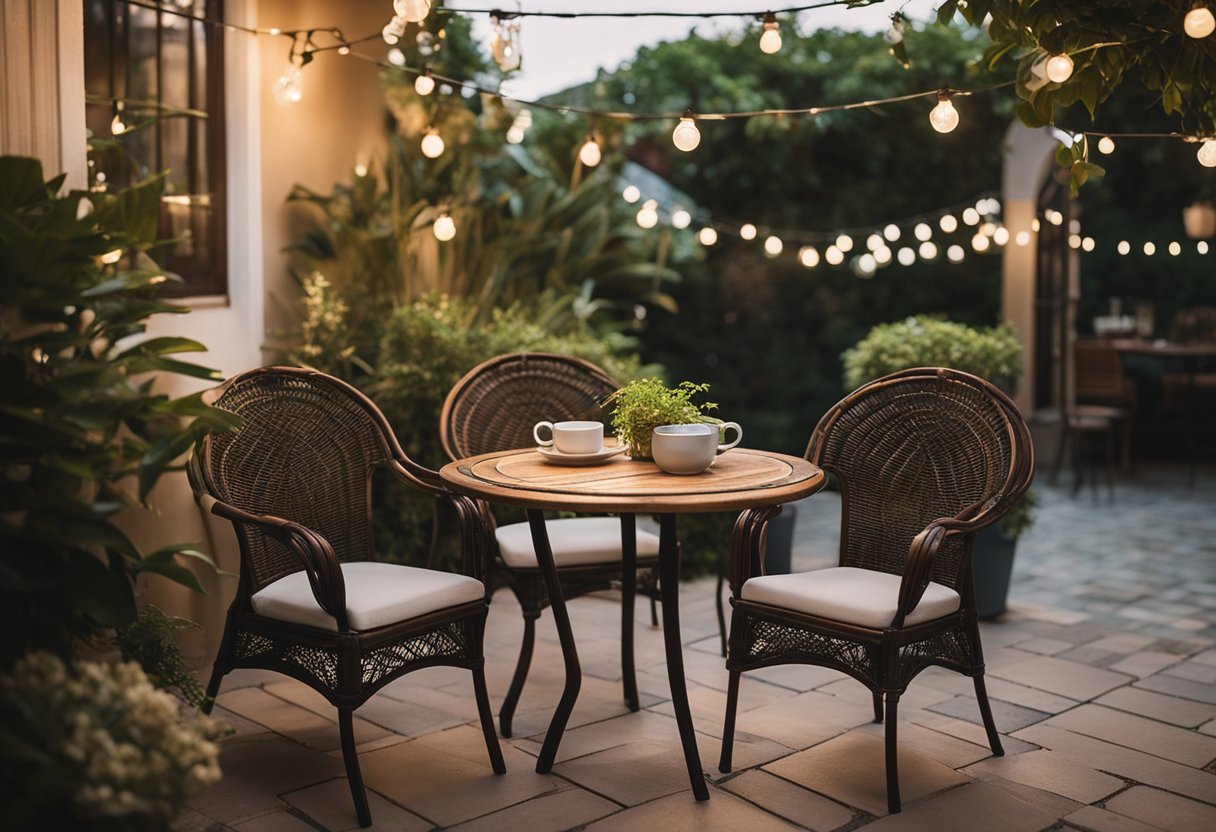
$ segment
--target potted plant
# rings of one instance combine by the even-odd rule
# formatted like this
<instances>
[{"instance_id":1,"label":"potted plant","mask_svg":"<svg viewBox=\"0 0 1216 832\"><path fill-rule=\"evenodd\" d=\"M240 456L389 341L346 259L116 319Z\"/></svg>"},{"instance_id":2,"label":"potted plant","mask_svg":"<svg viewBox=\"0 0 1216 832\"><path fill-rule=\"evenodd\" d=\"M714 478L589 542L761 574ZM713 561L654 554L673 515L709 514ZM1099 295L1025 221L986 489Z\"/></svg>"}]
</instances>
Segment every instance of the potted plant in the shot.
<instances>
[{"instance_id":1,"label":"potted plant","mask_svg":"<svg viewBox=\"0 0 1216 832\"><path fill-rule=\"evenodd\" d=\"M846 386L853 390L867 382L894 372L915 367L949 367L985 378L1005 390L1013 389L1021 375L1021 346L1010 326L979 328L922 315L874 327L865 338L843 354ZM1033 523L1032 510L1037 501L1033 492L1027 492L1000 522L981 530L976 537L973 560L973 578L979 618L992 618L1005 611L1017 538Z\"/></svg>"},{"instance_id":2,"label":"potted plant","mask_svg":"<svg viewBox=\"0 0 1216 832\"><path fill-rule=\"evenodd\" d=\"M705 422L713 424L720 422L706 414L718 406L713 402L694 403L693 397L708 391L709 385L685 381L670 389L657 377L647 377L630 382L610 396L603 404L614 405L612 427L619 441L628 445L633 459L651 459L651 435L654 428L663 425Z\"/></svg>"}]
</instances>

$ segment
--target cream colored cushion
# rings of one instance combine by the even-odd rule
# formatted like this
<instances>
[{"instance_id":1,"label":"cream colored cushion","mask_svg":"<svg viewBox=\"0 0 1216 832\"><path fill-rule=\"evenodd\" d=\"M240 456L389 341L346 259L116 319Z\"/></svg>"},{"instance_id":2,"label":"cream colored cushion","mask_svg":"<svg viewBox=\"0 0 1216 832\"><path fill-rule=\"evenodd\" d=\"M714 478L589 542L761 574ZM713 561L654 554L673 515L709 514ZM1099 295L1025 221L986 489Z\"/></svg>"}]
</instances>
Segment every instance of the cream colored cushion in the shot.
<instances>
[{"instance_id":1,"label":"cream colored cushion","mask_svg":"<svg viewBox=\"0 0 1216 832\"><path fill-rule=\"evenodd\" d=\"M890 625L896 613L901 577L893 574L851 567L835 567L803 573L761 576L748 579L742 589L742 599L849 624L880 629ZM961 598L956 591L935 582L930 582L919 604L905 619L905 625L919 624L958 611Z\"/></svg>"},{"instance_id":2,"label":"cream colored cushion","mask_svg":"<svg viewBox=\"0 0 1216 832\"><path fill-rule=\"evenodd\" d=\"M589 517L585 518L569 518L546 521L547 532L556 566L569 566L619 562L621 558L621 525L618 517ZM524 568L538 566L529 524L518 523L499 527L496 531L496 539L502 559L508 566ZM657 535L643 530L637 530L637 553L639 557L656 556L659 551L659 539Z\"/></svg>"},{"instance_id":3,"label":"cream colored cushion","mask_svg":"<svg viewBox=\"0 0 1216 832\"><path fill-rule=\"evenodd\" d=\"M345 586L347 614L350 627L356 631L366 631L422 615L484 598L485 590L483 583L468 576L440 571L394 564L373 562L355 562L341 564ZM252 595L251 602L255 612L265 617L337 632L336 620L320 607L313 594L306 573L301 571L275 581Z\"/></svg>"}]
</instances>

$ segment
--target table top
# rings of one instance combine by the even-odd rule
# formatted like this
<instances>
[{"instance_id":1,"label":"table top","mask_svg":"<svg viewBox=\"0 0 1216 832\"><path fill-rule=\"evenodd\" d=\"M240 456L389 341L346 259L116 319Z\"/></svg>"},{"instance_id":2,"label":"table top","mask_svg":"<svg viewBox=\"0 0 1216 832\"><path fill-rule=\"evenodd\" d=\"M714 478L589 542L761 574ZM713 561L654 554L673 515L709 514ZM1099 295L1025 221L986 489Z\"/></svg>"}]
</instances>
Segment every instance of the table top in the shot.
<instances>
[{"instance_id":1,"label":"table top","mask_svg":"<svg viewBox=\"0 0 1216 832\"><path fill-rule=\"evenodd\" d=\"M803 458L768 451L736 448L719 455L711 468L699 474L686 476L663 473L653 462L633 460L621 454L595 466L568 467L546 460L534 449L495 452L452 462L439 471L443 480L458 492L488 500L531 508L597 512L606 511L689 513L739 510L794 501L818 491L824 484L824 472Z\"/></svg>"},{"instance_id":2,"label":"table top","mask_svg":"<svg viewBox=\"0 0 1216 832\"><path fill-rule=\"evenodd\" d=\"M1139 355L1157 355L1165 357L1180 357L1178 358L1216 356L1216 342L1211 342L1190 344L1162 341L1153 341L1142 339L1113 339L1110 346L1121 352Z\"/></svg>"}]
</instances>

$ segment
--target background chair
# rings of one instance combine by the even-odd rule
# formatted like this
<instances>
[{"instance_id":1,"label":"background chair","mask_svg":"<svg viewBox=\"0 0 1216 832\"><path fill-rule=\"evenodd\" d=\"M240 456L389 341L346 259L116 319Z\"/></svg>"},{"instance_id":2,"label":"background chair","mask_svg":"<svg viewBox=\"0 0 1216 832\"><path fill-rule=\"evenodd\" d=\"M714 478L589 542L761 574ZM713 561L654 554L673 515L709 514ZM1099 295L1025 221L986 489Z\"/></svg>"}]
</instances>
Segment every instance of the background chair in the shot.
<instances>
[{"instance_id":1,"label":"background chair","mask_svg":"<svg viewBox=\"0 0 1216 832\"><path fill-rule=\"evenodd\" d=\"M598 367L580 359L549 353L517 353L496 357L472 369L448 393L440 417L440 441L449 458L458 459L489 452L534 446L533 427L540 420L602 420L602 402L620 386ZM638 569L657 567L659 536L636 528L634 515L622 515L618 520L611 518L567 518L547 521L546 526L565 598L609 588L619 579L622 593L621 653L624 695L631 712L639 709L633 650L633 621ZM499 714L501 735L511 737L513 715L528 674L535 640L535 623L548 601L527 522L495 527L488 505L481 505L489 527L494 530L495 578L501 578L515 593L524 614L524 633L516 669Z\"/></svg>"},{"instance_id":2,"label":"background chair","mask_svg":"<svg viewBox=\"0 0 1216 832\"><path fill-rule=\"evenodd\" d=\"M800 663L831 667L852 676L872 691L875 722L885 721L888 808L893 814L901 809L896 754L896 714L898 699L916 674L934 664L971 676L993 754L1003 754L984 687L982 654L970 568L975 531L998 520L1025 491L1033 475L1033 452L1028 428L1010 399L986 381L954 370L925 368L900 372L867 384L845 398L822 418L811 437L806 457L837 478L843 496L839 567L789 575L763 575L766 522L779 508L746 511L737 521L732 541L732 621L727 668L730 672L720 771L730 772L741 672L775 664Z\"/></svg>"},{"instance_id":3,"label":"background chair","mask_svg":"<svg viewBox=\"0 0 1216 832\"><path fill-rule=\"evenodd\" d=\"M488 598L479 574L486 544L478 509L469 499L444 491L437 474L408 460L378 408L353 387L319 372L272 366L243 373L205 395L208 402L243 418L238 431L204 437L189 467L192 488L203 509L233 522L241 550L241 577L207 691L204 711L210 712L224 675L238 667L273 669L306 683L337 707L343 759L360 824L367 827L371 820L355 748L352 712L388 682L412 670L439 664L471 669L476 702L493 771L505 772L485 685L482 645ZM451 501L461 522L464 575L374 561L371 509L371 476L376 467L387 467L412 486Z\"/></svg>"}]
</instances>

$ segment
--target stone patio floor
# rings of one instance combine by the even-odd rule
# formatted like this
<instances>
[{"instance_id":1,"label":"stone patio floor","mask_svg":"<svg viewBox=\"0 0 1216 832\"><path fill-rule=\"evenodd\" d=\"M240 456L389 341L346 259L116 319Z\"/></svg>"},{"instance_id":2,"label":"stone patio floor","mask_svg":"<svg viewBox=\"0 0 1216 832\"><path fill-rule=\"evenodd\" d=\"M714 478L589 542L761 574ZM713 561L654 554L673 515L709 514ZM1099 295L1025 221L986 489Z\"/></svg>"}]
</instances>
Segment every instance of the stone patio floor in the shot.
<instances>
[{"instance_id":1,"label":"stone patio floor","mask_svg":"<svg viewBox=\"0 0 1216 832\"><path fill-rule=\"evenodd\" d=\"M859 683L830 670L789 665L744 675L733 774L716 772L727 678L719 652L711 577L682 585L681 610L688 686L712 800L695 804L688 784L670 703L660 630L650 628L647 604L638 604L637 662L643 709L631 715L622 702L617 639L619 605L611 593L574 600L570 609L584 673L582 691L552 774L536 775L533 763L562 683L562 661L550 615L539 622L537 649L510 740L502 740L509 773L492 775L477 722L469 672L444 668L424 669L394 682L356 713L356 736L377 830L653 830L936 830L1137 832L1151 829L1211 831L1216 820L1216 469L1200 466L1198 485L1186 488L1182 469L1158 468L1118 482L1114 497L1085 490L1075 497L1040 480L1038 522L1020 541L1009 612L982 627L989 690L1007 756L990 757L969 679L937 668L919 675L900 702L899 733L903 814L886 816L881 726L872 724L870 695ZM177 829L288 832L358 828L340 756L335 711L303 684L271 673L238 671L225 680L215 713L236 729L222 745L223 781L198 797L178 820ZM835 493L820 493L799 506L794 556L797 570L833 565L840 503ZM486 642L488 683L495 711L510 680L523 624L514 598L504 589L493 598Z\"/></svg>"}]
</instances>

